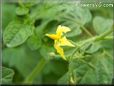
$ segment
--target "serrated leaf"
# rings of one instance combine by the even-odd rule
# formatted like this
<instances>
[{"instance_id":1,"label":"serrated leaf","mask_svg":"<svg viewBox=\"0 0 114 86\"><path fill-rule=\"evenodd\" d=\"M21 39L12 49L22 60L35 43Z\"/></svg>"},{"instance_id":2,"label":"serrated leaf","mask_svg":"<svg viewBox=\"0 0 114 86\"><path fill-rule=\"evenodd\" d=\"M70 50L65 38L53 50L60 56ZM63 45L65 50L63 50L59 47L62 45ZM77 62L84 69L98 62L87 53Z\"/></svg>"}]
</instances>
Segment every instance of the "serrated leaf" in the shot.
<instances>
[{"instance_id":1,"label":"serrated leaf","mask_svg":"<svg viewBox=\"0 0 114 86\"><path fill-rule=\"evenodd\" d=\"M98 16L96 16L93 20L93 26L97 34L99 34L103 33L109 29L111 29L113 24L113 20L111 19L106 19L102 17Z\"/></svg>"},{"instance_id":2,"label":"serrated leaf","mask_svg":"<svg viewBox=\"0 0 114 86\"><path fill-rule=\"evenodd\" d=\"M17 23L15 22L11 22L6 28L3 34L3 39L4 43L8 46L6 47L15 47L19 45L20 45L26 41L28 37L32 35L33 31L33 28L31 26Z\"/></svg>"},{"instance_id":3,"label":"serrated leaf","mask_svg":"<svg viewBox=\"0 0 114 86\"><path fill-rule=\"evenodd\" d=\"M8 84L12 82L14 74L14 71L12 69L4 67L2 67L2 84Z\"/></svg>"},{"instance_id":4,"label":"serrated leaf","mask_svg":"<svg viewBox=\"0 0 114 86\"><path fill-rule=\"evenodd\" d=\"M29 13L29 9L24 7L18 7L16 10L16 14L19 15L25 15Z\"/></svg>"}]
</instances>

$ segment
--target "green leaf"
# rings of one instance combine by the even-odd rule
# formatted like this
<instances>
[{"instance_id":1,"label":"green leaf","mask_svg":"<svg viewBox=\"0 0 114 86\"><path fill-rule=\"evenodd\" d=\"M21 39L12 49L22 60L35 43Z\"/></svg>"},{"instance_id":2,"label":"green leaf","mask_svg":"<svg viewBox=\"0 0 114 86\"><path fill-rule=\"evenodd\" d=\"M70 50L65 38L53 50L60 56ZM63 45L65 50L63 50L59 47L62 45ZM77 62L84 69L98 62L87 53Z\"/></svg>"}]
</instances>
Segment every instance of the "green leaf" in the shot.
<instances>
[{"instance_id":1,"label":"green leaf","mask_svg":"<svg viewBox=\"0 0 114 86\"><path fill-rule=\"evenodd\" d=\"M14 74L14 71L12 69L4 67L2 67L2 84L8 84L12 82Z\"/></svg>"},{"instance_id":2,"label":"green leaf","mask_svg":"<svg viewBox=\"0 0 114 86\"><path fill-rule=\"evenodd\" d=\"M94 42L90 43L84 44L86 45L81 48L81 49L88 53L94 53L98 51L102 46L100 42Z\"/></svg>"},{"instance_id":3,"label":"green leaf","mask_svg":"<svg viewBox=\"0 0 114 86\"><path fill-rule=\"evenodd\" d=\"M43 4L45 6L42 6L38 5L36 9L35 8L31 14L32 19L42 19L49 22L51 21L55 21L53 20L57 21L55 24L58 25L58 21L62 26L63 25L67 26L71 28L71 32L68 33L67 36L70 37L76 36L81 34L82 32L80 28L80 27L84 25L90 21L92 17L90 11L88 9L79 7L73 6L70 4L62 4L62 7L60 3L52 4L48 4L47 3ZM50 32L50 28L48 31Z\"/></svg>"},{"instance_id":4,"label":"green leaf","mask_svg":"<svg viewBox=\"0 0 114 86\"><path fill-rule=\"evenodd\" d=\"M113 20L111 19L106 19L102 17L98 16L96 16L93 20L93 26L97 34L100 34L108 30L109 29L111 29L113 24Z\"/></svg>"},{"instance_id":5,"label":"green leaf","mask_svg":"<svg viewBox=\"0 0 114 86\"><path fill-rule=\"evenodd\" d=\"M57 13L61 11L63 8L60 8L58 4L54 4L56 5L52 4L48 3L49 4L45 3L44 3L37 5L38 6L34 9L33 9L31 14L29 15L33 18L31 19L36 19L37 21L38 18L46 20L50 20L48 21L56 19ZM43 5L43 6L42 7L42 5ZM58 9L58 7L59 7L59 8ZM56 9L56 10L55 11L55 9ZM51 17L50 18L50 16L51 16Z\"/></svg>"},{"instance_id":6,"label":"green leaf","mask_svg":"<svg viewBox=\"0 0 114 86\"><path fill-rule=\"evenodd\" d=\"M86 23L90 22L90 21L92 18L92 16L89 10L88 9L79 7L72 6L68 9L66 9L66 14L64 11L63 15L60 16L61 20L63 23L62 24L71 28L71 32L68 33L68 37L71 37L79 35L82 33L81 27L85 25Z\"/></svg>"},{"instance_id":7,"label":"green leaf","mask_svg":"<svg viewBox=\"0 0 114 86\"><path fill-rule=\"evenodd\" d=\"M61 76L67 71L67 65L68 67L67 62L63 61L65 60L52 59L46 66L44 70L44 73L47 74L51 72L55 73L56 75ZM59 71L58 72L58 70L59 70Z\"/></svg>"},{"instance_id":8,"label":"green leaf","mask_svg":"<svg viewBox=\"0 0 114 86\"><path fill-rule=\"evenodd\" d=\"M33 35L27 40L27 44L31 50L36 50L41 47L41 40L40 36L34 35Z\"/></svg>"},{"instance_id":9,"label":"green leaf","mask_svg":"<svg viewBox=\"0 0 114 86\"><path fill-rule=\"evenodd\" d=\"M101 47L102 46L98 43L93 43L91 47L90 46L90 50L89 48L86 52L91 53L97 52Z\"/></svg>"},{"instance_id":10,"label":"green leaf","mask_svg":"<svg viewBox=\"0 0 114 86\"><path fill-rule=\"evenodd\" d=\"M91 53L99 52L97 51L100 49L107 49L112 50L113 44L113 40L103 40L96 42L92 43L91 47L90 48L86 50L86 52ZM89 43L88 42L88 44L89 44Z\"/></svg>"},{"instance_id":11,"label":"green leaf","mask_svg":"<svg viewBox=\"0 0 114 86\"><path fill-rule=\"evenodd\" d=\"M95 83L102 84L111 84L112 77L113 73L112 74L113 68L113 60L112 62L113 57L108 55L105 53L101 55L98 54L96 55L95 56L91 63L93 63L96 69L94 70L90 70L92 69L87 70L87 71L84 75L80 82L81 83L86 83L97 84Z\"/></svg>"},{"instance_id":12,"label":"green leaf","mask_svg":"<svg viewBox=\"0 0 114 86\"><path fill-rule=\"evenodd\" d=\"M76 36L81 34L82 32L80 28L81 27L76 27L78 28L72 28L72 29L67 35L67 37L71 37Z\"/></svg>"},{"instance_id":13,"label":"green leaf","mask_svg":"<svg viewBox=\"0 0 114 86\"><path fill-rule=\"evenodd\" d=\"M19 46L21 47L13 48L7 48L3 50L3 62L4 64L9 66L10 67L15 67L16 69L19 73L15 73L18 74L22 74L19 76L23 77L26 77L33 69L36 65L36 64L39 60L41 56L38 51L33 51L33 52L28 48L24 46Z\"/></svg>"},{"instance_id":14,"label":"green leaf","mask_svg":"<svg viewBox=\"0 0 114 86\"><path fill-rule=\"evenodd\" d=\"M69 69L71 69L69 70L75 72L73 75L78 78L79 78L78 83L81 84L89 84L87 83L92 84L110 84L112 79L112 76L113 72L112 74L113 68L113 58L112 53L111 55L108 51L104 50L104 52L100 53L102 52L97 52L97 53L85 58L81 59L79 58L78 60L77 58L72 60L70 63Z\"/></svg>"},{"instance_id":15,"label":"green leaf","mask_svg":"<svg viewBox=\"0 0 114 86\"><path fill-rule=\"evenodd\" d=\"M47 60L49 60L53 58L53 56L51 56L51 53L53 53L54 49L52 46L42 45L42 46L40 50L40 54Z\"/></svg>"},{"instance_id":16,"label":"green leaf","mask_svg":"<svg viewBox=\"0 0 114 86\"><path fill-rule=\"evenodd\" d=\"M26 41L28 37L32 35L33 31L33 28L31 26L17 23L15 22L11 22L6 28L3 34L3 39L4 43L8 46L6 47L15 47L19 45L20 45Z\"/></svg>"},{"instance_id":17,"label":"green leaf","mask_svg":"<svg viewBox=\"0 0 114 86\"><path fill-rule=\"evenodd\" d=\"M68 65L66 64L68 63L63 60L59 59L60 60L56 59L53 59L49 61L48 64L47 63L43 71L43 78L45 79L44 82L45 84L45 82L50 83L54 83L55 84L60 77L64 75L67 71L68 66L67 68ZM53 58L54 58L54 57L53 56ZM58 72L58 70L59 70L59 71ZM48 76L49 76L49 77L48 78Z\"/></svg>"},{"instance_id":18,"label":"green leaf","mask_svg":"<svg viewBox=\"0 0 114 86\"><path fill-rule=\"evenodd\" d=\"M92 16L89 10L85 8L77 7L76 8L71 10L69 13L72 17L73 15L72 20L74 17L75 21L78 21L75 23L83 25L91 21L92 17ZM73 13L74 11L74 15Z\"/></svg>"},{"instance_id":19,"label":"green leaf","mask_svg":"<svg viewBox=\"0 0 114 86\"><path fill-rule=\"evenodd\" d=\"M19 15L25 15L29 13L29 9L24 7L18 7L16 10L16 14Z\"/></svg>"}]
</instances>

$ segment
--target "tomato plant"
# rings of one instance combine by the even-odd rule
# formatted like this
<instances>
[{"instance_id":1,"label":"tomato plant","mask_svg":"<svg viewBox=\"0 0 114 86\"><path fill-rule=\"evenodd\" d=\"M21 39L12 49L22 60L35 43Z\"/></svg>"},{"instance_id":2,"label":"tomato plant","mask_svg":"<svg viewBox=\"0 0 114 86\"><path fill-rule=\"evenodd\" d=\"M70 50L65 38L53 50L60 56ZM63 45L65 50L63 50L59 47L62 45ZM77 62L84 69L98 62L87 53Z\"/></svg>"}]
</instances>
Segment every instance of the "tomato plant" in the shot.
<instances>
[{"instance_id":1,"label":"tomato plant","mask_svg":"<svg viewBox=\"0 0 114 86\"><path fill-rule=\"evenodd\" d=\"M2 76L0 79L2 84L60 84L111 84L113 76L113 32L114 28L113 17L113 7L104 7L102 6L107 3L101 3L102 7L95 7L87 6L85 7L81 6L88 3L78 1L78 7L75 2L66 1L38 0L28 1L20 0L12 2L5 0L2 3L2 33L3 31L2 38L2 68L1 66L2 72Z\"/></svg>"}]
</instances>

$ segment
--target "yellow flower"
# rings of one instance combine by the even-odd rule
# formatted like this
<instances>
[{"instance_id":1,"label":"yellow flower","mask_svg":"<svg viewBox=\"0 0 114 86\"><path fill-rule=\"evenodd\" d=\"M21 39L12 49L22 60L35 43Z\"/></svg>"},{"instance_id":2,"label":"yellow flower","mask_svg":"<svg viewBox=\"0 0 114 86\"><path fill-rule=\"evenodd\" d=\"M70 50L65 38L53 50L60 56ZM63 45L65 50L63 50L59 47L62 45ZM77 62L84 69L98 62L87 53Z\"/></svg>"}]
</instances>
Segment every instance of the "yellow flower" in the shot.
<instances>
[{"instance_id":1,"label":"yellow flower","mask_svg":"<svg viewBox=\"0 0 114 86\"><path fill-rule=\"evenodd\" d=\"M67 33L67 32L71 31L69 27L68 29L68 27L59 25L57 29L56 34L47 34L45 35L54 40L54 47L57 51L57 53L59 53L64 60L66 60L63 49L61 46L67 46L74 47L74 46L71 42L70 44L70 40L69 42L68 40L64 35L63 33Z\"/></svg>"}]
</instances>

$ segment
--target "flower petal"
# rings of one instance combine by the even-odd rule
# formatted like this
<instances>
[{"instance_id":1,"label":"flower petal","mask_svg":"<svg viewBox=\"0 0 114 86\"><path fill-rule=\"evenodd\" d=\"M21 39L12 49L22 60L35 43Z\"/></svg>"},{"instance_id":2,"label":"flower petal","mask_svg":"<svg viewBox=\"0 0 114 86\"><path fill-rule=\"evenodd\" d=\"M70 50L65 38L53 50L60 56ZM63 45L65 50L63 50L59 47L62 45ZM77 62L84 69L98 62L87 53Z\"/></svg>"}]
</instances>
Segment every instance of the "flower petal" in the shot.
<instances>
[{"instance_id":1,"label":"flower petal","mask_svg":"<svg viewBox=\"0 0 114 86\"><path fill-rule=\"evenodd\" d=\"M59 36L55 34L47 34L45 35L54 40L60 39L59 38Z\"/></svg>"},{"instance_id":2,"label":"flower petal","mask_svg":"<svg viewBox=\"0 0 114 86\"><path fill-rule=\"evenodd\" d=\"M54 46L57 51L57 54L58 52L65 61L67 59L65 58L63 49L59 46L55 44Z\"/></svg>"},{"instance_id":3,"label":"flower petal","mask_svg":"<svg viewBox=\"0 0 114 86\"><path fill-rule=\"evenodd\" d=\"M60 36L61 37L63 32L66 33L72 30L69 29L71 28L67 28L69 27L59 25L56 32L58 36Z\"/></svg>"},{"instance_id":4,"label":"flower petal","mask_svg":"<svg viewBox=\"0 0 114 86\"><path fill-rule=\"evenodd\" d=\"M64 37L60 39L60 46L65 46L76 47L69 41L67 41L69 40L65 37Z\"/></svg>"}]
</instances>

